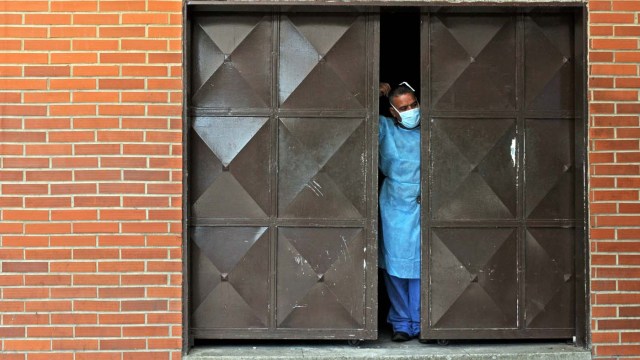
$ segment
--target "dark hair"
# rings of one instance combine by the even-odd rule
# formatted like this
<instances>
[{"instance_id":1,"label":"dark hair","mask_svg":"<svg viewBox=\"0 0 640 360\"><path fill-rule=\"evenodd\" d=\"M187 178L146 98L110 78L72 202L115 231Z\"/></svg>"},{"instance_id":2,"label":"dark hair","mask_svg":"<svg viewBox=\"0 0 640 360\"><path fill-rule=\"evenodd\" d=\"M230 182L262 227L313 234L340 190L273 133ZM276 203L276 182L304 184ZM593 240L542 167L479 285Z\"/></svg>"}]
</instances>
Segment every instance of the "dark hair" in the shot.
<instances>
[{"instance_id":1,"label":"dark hair","mask_svg":"<svg viewBox=\"0 0 640 360\"><path fill-rule=\"evenodd\" d=\"M403 95L408 94L410 94L416 97L415 92L405 85L400 85L392 90L389 94L388 96L389 102L391 102L393 98Z\"/></svg>"}]
</instances>

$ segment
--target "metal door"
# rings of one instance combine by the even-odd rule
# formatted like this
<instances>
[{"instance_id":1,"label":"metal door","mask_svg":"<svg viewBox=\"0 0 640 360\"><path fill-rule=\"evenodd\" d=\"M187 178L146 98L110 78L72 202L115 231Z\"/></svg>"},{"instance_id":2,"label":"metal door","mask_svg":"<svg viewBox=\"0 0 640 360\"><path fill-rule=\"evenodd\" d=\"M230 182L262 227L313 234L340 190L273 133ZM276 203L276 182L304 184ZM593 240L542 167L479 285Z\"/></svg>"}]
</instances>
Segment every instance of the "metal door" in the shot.
<instances>
[{"instance_id":1,"label":"metal door","mask_svg":"<svg viewBox=\"0 0 640 360\"><path fill-rule=\"evenodd\" d=\"M451 9L422 16L423 70L422 104L428 104L423 128L423 205L422 223L423 231L423 298L422 337L430 339L485 338L570 338L578 333L577 324L584 320L579 298L585 294L584 220L584 99L580 84L583 78L581 38L573 13L519 12L471 13Z\"/></svg>"},{"instance_id":2,"label":"metal door","mask_svg":"<svg viewBox=\"0 0 640 360\"><path fill-rule=\"evenodd\" d=\"M377 198L374 193L377 180L376 114L377 108L377 17L352 9L333 10L325 7L319 12L291 11L245 12L237 8L230 12L219 11L198 13L191 18L191 68L189 132L189 223L190 275L189 322L190 336L197 338L343 338L371 339L376 337L377 252L374 231L377 227Z\"/></svg>"}]
</instances>

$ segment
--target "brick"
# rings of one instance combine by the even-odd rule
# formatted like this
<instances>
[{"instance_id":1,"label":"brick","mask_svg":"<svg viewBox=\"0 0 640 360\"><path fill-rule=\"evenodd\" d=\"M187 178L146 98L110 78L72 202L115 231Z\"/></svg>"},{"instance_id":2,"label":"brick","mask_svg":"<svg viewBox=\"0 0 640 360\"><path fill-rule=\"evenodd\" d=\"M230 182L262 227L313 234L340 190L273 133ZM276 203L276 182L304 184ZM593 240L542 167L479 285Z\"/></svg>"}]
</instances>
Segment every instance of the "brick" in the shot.
<instances>
[{"instance_id":1,"label":"brick","mask_svg":"<svg viewBox=\"0 0 640 360\"><path fill-rule=\"evenodd\" d=\"M103 288L99 289L99 298L141 298L145 296L145 288L125 287L120 287L118 288Z\"/></svg>"},{"instance_id":2,"label":"brick","mask_svg":"<svg viewBox=\"0 0 640 360\"><path fill-rule=\"evenodd\" d=\"M81 246L94 247L96 244L96 237L91 235L87 236L72 236L68 235L56 236L55 235L50 237L50 245L56 247L83 247Z\"/></svg>"},{"instance_id":3,"label":"brick","mask_svg":"<svg viewBox=\"0 0 640 360\"><path fill-rule=\"evenodd\" d=\"M591 39L591 47L599 49L622 50L637 49L638 45L637 41L633 39L596 39Z\"/></svg>"},{"instance_id":4,"label":"brick","mask_svg":"<svg viewBox=\"0 0 640 360\"><path fill-rule=\"evenodd\" d=\"M5 339L3 343L5 351L46 351L51 350L50 341L48 340L33 340L29 339L19 340L13 340Z\"/></svg>"},{"instance_id":5,"label":"brick","mask_svg":"<svg viewBox=\"0 0 640 360\"><path fill-rule=\"evenodd\" d=\"M130 314L99 314L99 324L113 325L120 324L124 325L129 324L144 324L146 316L145 314L134 314L128 313Z\"/></svg>"},{"instance_id":6,"label":"brick","mask_svg":"<svg viewBox=\"0 0 640 360\"><path fill-rule=\"evenodd\" d=\"M626 88L637 89L640 85L640 78L632 77L628 78L624 77L626 78L616 78L615 82L615 86L618 88Z\"/></svg>"},{"instance_id":7,"label":"brick","mask_svg":"<svg viewBox=\"0 0 640 360\"><path fill-rule=\"evenodd\" d=\"M125 12L122 16L122 24L169 24L169 18L167 14L157 13L133 13L129 14Z\"/></svg>"},{"instance_id":8,"label":"brick","mask_svg":"<svg viewBox=\"0 0 640 360\"><path fill-rule=\"evenodd\" d=\"M106 339L102 339L100 342L100 350L125 350L146 349L146 340L142 339L112 339L114 340Z\"/></svg>"},{"instance_id":9,"label":"brick","mask_svg":"<svg viewBox=\"0 0 640 360\"><path fill-rule=\"evenodd\" d=\"M51 1L51 11L56 12L93 12L97 10L97 1L88 1L85 0L81 1Z\"/></svg>"},{"instance_id":10,"label":"brick","mask_svg":"<svg viewBox=\"0 0 640 360\"><path fill-rule=\"evenodd\" d=\"M69 324L73 325L78 324L97 324L97 315L95 314L64 313L61 314L54 313L50 315L52 324Z\"/></svg>"},{"instance_id":11,"label":"brick","mask_svg":"<svg viewBox=\"0 0 640 360\"><path fill-rule=\"evenodd\" d=\"M141 50L146 51L151 50L160 51L169 49L168 48L166 40L152 39L132 39L130 40L125 39L121 40L121 50Z\"/></svg>"},{"instance_id":12,"label":"brick","mask_svg":"<svg viewBox=\"0 0 640 360\"><path fill-rule=\"evenodd\" d=\"M114 327L102 326L98 327L88 326L77 326L76 329L76 337L91 337L95 338L110 337L120 337L122 333L120 327ZM95 359L94 357L89 360Z\"/></svg>"},{"instance_id":13,"label":"brick","mask_svg":"<svg viewBox=\"0 0 640 360\"><path fill-rule=\"evenodd\" d=\"M50 105L50 114L56 116L71 116L92 115L96 115L96 107L93 105Z\"/></svg>"},{"instance_id":14,"label":"brick","mask_svg":"<svg viewBox=\"0 0 640 360\"><path fill-rule=\"evenodd\" d=\"M146 6L145 1L108 1L102 0L100 3L100 11L107 12L129 12L142 11L146 10Z\"/></svg>"},{"instance_id":15,"label":"brick","mask_svg":"<svg viewBox=\"0 0 640 360\"><path fill-rule=\"evenodd\" d=\"M83 194L97 194L97 188L96 184L70 183L65 184L51 184L51 194L53 195L68 194L72 195ZM59 215L62 214L58 212L55 214ZM74 202L74 205L79 205ZM60 217L59 220L63 220Z\"/></svg>"},{"instance_id":16,"label":"brick","mask_svg":"<svg viewBox=\"0 0 640 360\"><path fill-rule=\"evenodd\" d=\"M617 108L618 113L625 114L635 114L640 113L640 103L636 104L626 104L622 103L616 105L616 110Z\"/></svg>"},{"instance_id":17,"label":"brick","mask_svg":"<svg viewBox=\"0 0 640 360\"><path fill-rule=\"evenodd\" d=\"M99 105L99 115L114 115L118 116L127 115L145 115L145 107L141 105Z\"/></svg>"},{"instance_id":18,"label":"brick","mask_svg":"<svg viewBox=\"0 0 640 360\"><path fill-rule=\"evenodd\" d=\"M73 277L73 285L120 285L120 277L117 275L106 275L90 274L92 275L75 274Z\"/></svg>"},{"instance_id":19,"label":"brick","mask_svg":"<svg viewBox=\"0 0 640 360\"><path fill-rule=\"evenodd\" d=\"M39 325L49 325L49 318L48 314L5 314L1 316L3 325Z\"/></svg>"},{"instance_id":20,"label":"brick","mask_svg":"<svg viewBox=\"0 0 640 360\"><path fill-rule=\"evenodd\" d=\"M25 259L42 260L62 260L71 258L71 249L25 249ZM62 224L67 226L70 224ZM67 229L66 233L70 232ZM52 224L46 224L50 226Z\"/></svg>"},{"instance_id":21,"label":"brick","mask_svg":"<svg viewBox=\"0 0 640 360\"><path fill-rule=\"evenodd\" d=\"M168 311L168 304L166 300L131 300L129 301L122 301L122 311ZM162 327L158 327L153 331L156 336L164 336L168 335L167 329ZM161 328L166 330L164 331L156 331ZM124 331L126 336L127 332L126 327ZM152 329L154 327L147 327Z\"/></svg>"},{"instance_id":22,"label":"brick","mask_svg":"<svg viewBox=\"0 0 640 360\"><path fill-rule=\"evenodd\" d=\"M3 295L4 299L26 299L49 298L49 289L43 288L37 287L39 288L27 287L23 287L19 288L3 288Z\"/></svg>"},{"instance_id":23,"label":"brick","mask_svg":"<svg viewBox=\"0 0 640 360\"><path fill-rule=\"evenodd\" d=\"M104 157L100 159L100 167L103 168L115 167L118 168L147 168L147 158L143 157ZM124 170L124 180L145 180L143 179L137 179L127 178L128 170Z\"/></svg>"},{"instance_id":24,"label":"brick","mask_svg":"<svg viewBox=\"0 0 640 360\"><path fill-rule=\"evenodd\" d=\"M73 259L119 259L119 249L101 249L73 249Z\"/></svg>"},{"instance_id":25,"label":"brick","mask_svg":"<svg viewBox=\"0 0 640 360\"><path fill-rule=\"evenodd\" d=\"M70 101L70 92L29 92L24 94L24 103L64 103ZM44 112L46 115L46 107Z\"/></svg>"},{"instance_id":26,"label":"brick","mask_svg":"<svg viewBox=\"0 0 640 360\"><path fill-rule=\"evenodd\" d=\"M630 23L634 23L635 19L634 14L630 13L603 13L595 12L590 14L590 23L611 23L615 24ZM597 48L600 46L594 45L592 46Z\"/></svg>"},{"instance_id":27,"label":"brick","mask_svg":"<svg viewBox=\"0 0 640 360\"><path fill-rule=\"evenodd\" d=\"M74 198L74 205L77 207L115 207L120 206L120 197L116 196L78 196Z\"/></svg>"},{"instance_id":28,"label":"brick","mask_svg":"<svg viewBox=\"0 0 640 360\"><path fill-rule=\"evenodd\" d=\"M7 272L19 272L23 273L40 272L47 272L49 268L49 264L46 262L11 262L4 261L2 264L2 272L6 273Z\"/></svg>"},{"instance_id":29,"label":"brick","mask_svg":"<svg viewBox=\"0 0 640 360\"><path fill-rule=\"evenodd\" d=\"M71 286L71 277L67 275L25 275L25 285L30 286Z\"/></svg>"},{"instance_id":30,"label":"brick","mask_svg":"<svg viewBox=\"0 0 640 360\"><path fill-rule=\"evenodd\" d=\"M119 102L119 94L116 92L107 92L99 91L95 92L91 91L92 92L73 92L73 101L77 103L99 103L104 102L108 103Z\"/></svg>"},{"instance_id":31,"label":"brick","mask_svg":"<svg viewBox=\"0 0 640 360\"><path fill-rule=\"evenodd\" d=\"M54 339L52 342L52 346L53 350L76 350L80 351L93 350L98 350L98 340L88 339L59 340Z\"/></svg>"},{"instance_id":32,"label":"brick","mask_svg":"<svg viewBox=\"0 0 640 360\"><path fill-rule=\"evenodd\" d=\"M128 207L164 207L169 206L169 200L167 197L147 196L124 196L123 199L123 206Z\"/></svg>"},{"instance_id":33,"label":"brick","mask_svg":"<svg viewBox=\"0 0 640 360\"><path fill-rule=\"evenodd\" d=\"M25 310L28 312L36 312L67 311L71 311L71 301L62 301L48 300L46 301L29 301L25 303ZM29 336L31 336L33 328L28 329ZM67 329L72 330L71 328L52 328L55 329ZM69 336L73 335L71 331ZM44 329L40 329L39 332L42 331ZM49 335L42 335L45 336L51 336ZM43 328L46 329L51 329L49 328Z\"/></svg>"},{"instance_id":34,"label":"brick","mask_svg":"<svg viewBox=\"0 0 640 360\"><path fill-rule=\"evenodd\" d=\"M73 233L115 233L119 231L119 225L116 223L109 223L99 222L83 223L77 222L73 224Z\"/></svg>"},{"instance_id":35,"label":"brick","mask_svg":"<svg viewBox=\"0 0 640 360\"><path fill-rule=\"evenodd\" d=\"M104 262L98 262L98 272L117 272L119 273L124 272L139 272L144 271L145 267L144 262L140 261L108 261Z\"/></svg>"},{"instance_id":36,"label":"brick","mask_svg":"<svg viewBox=\"0 0 640 360\"><path fill-rule=\"evenodd\" d=\"M617 36L623 37L628 36L640 36L640 26L634 26L626 25L624 26L615 26L614 35Z\"/></svg>"},{"instance_id":37,"label":"brick","mask_svg":"<svg viewBox=\"0 0 640 360\"><path fill-rule=\"evenodd\" d=\"M20 52L16 53L4 52L0 54L0 64L44 64L48 63L48 58L47 54L41 53L30 53ZM0 87L4 89L8 89L10 84L4 81L0 81ZM14 89L21 89L21 87L19 86L14 87ZM12 80L18 80L17 78Z\"/></svg>"},{"instance_id":38,"label":"brick","mask_svg":"<svg viewBox=\"0 0 640 360\"><path fill-rule=\"evenodd\" d=\"M116 312L120 311L120 303L117 301L108 301L96 300L98 301L90 300L77 300L73 302L73 311L85 311L92 312L90 311L103 312Z\"/></svg>"},{"instance_id":39,"label":"brick","mask_svg":"<svg viewBox=\"0 0 640 360\"><path fill-rule=\"evenodd\" d=\"M119 120L116 118L88 118L84 119L74 119L73 123L73 127L79 129L95 129L114 128L118 128Z\"/></svg>"},{"instance_id":40,"label":"brick","mask_svg":"<svg viewBox=\"0 0 640 360\"><path fill-rule=\"evenodd\" d=\"M72 149L71 145L63 144L41 144L39 145L25 145L25 151L26 155L72 155Z\"/></svg>"},{"instance_id":41,"label":"brick","mask_svg":"<svg viewBox=\"0 0 640 360\"><path fill-rule=\"evenodd\" d=\"M90 298L97 298L97 289L94 287L82 287L84 288L76 287L67 287L63 288L51 288L51 298L63 298L67 299ZM73 322L70 323L73 324Z\"/></svg>"},{"instance_id":42,"label":"brick","mask_svg":"<svg viewBox=\"0 0 640 360\"><path fill-rule=\"evenodd\" d=\"M69 158L61 157L52 159L54 169L55 168L94 168L98 166L98 158L94 157L71 157ZM90 174L90 171L77 170L79 171L74 171L75 176L76 174L76 180L88 180L86 179L78 179L77 176L80 174ZM107 176L108 178L112 177L108 174L101 173L101 175ZM119 173L117 173L115 178L119 178Z\"/></svg>"},{"instance_id":43,"label":"brick","mask_svg":"<svg viewBox=\"0 0 640 360\"><path fill-rule=\"evenodd\" d=\"M83 37L94 38L97 34L96 27L90 26L83 27L79 26L58 26L54 27L50 27L49 30L51 38L85 38ZM83 3L86 1L82 1Z\"/></svg>"},{"instance_id":44,"label":"brick","mask_svg":"<svg viewBox=\"0 0 640 360\"><path fill-rule=\"evenodd\" d=\"M96 210L77 210L51 210L51 219L54 221L59 221L72 220L76 221L83 220L97 220L98 216ZM91 187L96 185L90 184Z\"/></svg>"},{"instance_id":45,"label":"brick","mask_svg":"<svg viewBox=\"0 0 640 360\"><path fill-rule=\"evenodd\" d=\"M4 327L0 327L0 337L5 338L16 338L25 337L25 328L23 327L8 327L2 326ZM2 359L1 356L0 359Z\"/></svg>"},{"instance_id":46,"label":"brick","mask_svg":"<svg viewBox=\"0 0 640 360\"><path fill-rule=\"evenodd\" d=\"M73 75L82 77L83 76L91 77L102 76L117 76L121 73L118 67L113 65L80 65L78 66L74 66L73 71Z\"/></svg>"},{"instance_id":47,"label":"brick","mask_svg":"<svg viewBox=\"0 0 640 360\"><path fill-rule=\"evenodd\" d=\"M8 209L3 211L3 217L2 215L3 220L21 220L25 221L42 220L49 220L49 212L46 210L10 210Z\"/></svg>"},{"instance_id":48,"label":"brick","mask_svg":"<svg viewBox=\"0 0 640 360\"><path fill-rule=\"evenodd\" d=\"M25 129L44 129L48 130L61 129L66 129L70 128L70 118L29 118L25 120ZM51 143L51 136L56 132L49 132L49 140ZM68 92L56 92L55 94L68 94ZM31 94L41 94L36 92L34 93L28 93ZM25 99L27 99L27 93L25 93Z\"/></svg>"},{"instance_id":49,"label":"brick","mask_svg":"<svg viewBox=\"0 0 640 360\"><path fill-rule=\"evenodd\" d=\"M51 63L56 64L92 64L98 62L98 54L94 52L65 52L61 53L51 53Z\"/></svg>"},{"instance_id":50,"label":"brick","mask_svg":"<svg viewBox=\"0 0 640 360\"><path fill-rule=\"evenodd\" d=\"M123 360L145 360L145 357L152 356L154 360L169 360L169 354L165 352L151 352L148 351L144 352L124 352L123 355Z\"/></svg>"},{"instance_id":51,"label":"brick","mask_svg":"<svg viewBox=\"0 0 640 360\"><path fill-rule=\"evenodd\" d=\"M112 27L106 26L102 26L99 30L99 36L102 38L115 38L138 37L145 37L145 28L142 26L118 26Z\"/></svg>"},{"instance_id":52,"label":"brick","mask_svg":"<svg viewBox=\"0 0 640 360\"><path fill-rule=\"evenodd\" d=\"M60 272L71 273L80 272L84 273L89 272L96 272L97 267L95 262L86 262L78 261L75 258L74 261L68 262L53 262L50 264L51 272Z\"/></svg>"},{"instance_id":53,"label":"brick","mask_svg":"<svg viewBox=\"0 0 640 360\"><path fill-rule=\"evenodd\" d=\"M146 217L146 211L142 210L133 210L116 209L112 210L100 210L100 220L144 220Z\"/></svg>"},{"instance_id":54,"label":"brick","mask_svg":"<svg viewBox=\"0 0 640 360\"><path fill-rule=\"evenodd\" d=\"M100 63L113 63L117 64L128 63L146 63L146 53L123 53L119 52L115 53L110 53L106 52L100 54Z\"/></svg>"},{"instance_id":55,"label":"brick","mask_svg":"<svg viewBox=\"0 0 640 360\"><path fill-rule=\"evenodd\" d=\"M25 224L25 232L29 234L58 234L67 233L71 230L71 225L67 223L52 223L48 222L46 223L29 223Z\"/></svg>"},{"instance_id":56,"label":"brick","mask_svg":"<svg viewBox=\"0 0 640 360\"><path fill-rule=\"evenodd\" d=\"M68 197L27 197L25 200L25 204L27 207L40 208L65 207L69 207L71 204L71 199Z\"/></svg>"},{"instance_id":57,"label":"brick","mask_svg":"<svg viewBox=\"0 0 640 360\"><path fill-rule=\"evenodd\" d=\"M63 131L49 132L49 142L91 142L95 141L95 137L94 132L90 131L79 131L76 130L72 131Z\"/></svg>"},{"instance_id":58,"label":"brick","mask_svg":"<svg viewBox=\"0 0 640 360\"><path fill-rule=\"evenodd\" d=\"M26 171L25 173L27 181L47 181L51 182L56 181L72 181L72 172L67 170L39 170L37 171Z\"/></svg>"},{"instance_id":59,"label":"brick","mask_svg":"<svg viewBox=\"0 0 640 360\"><path fill-rule=\"evenodd\" d=\"M74 14L73 19L73 24L80 25L113 25L119 23L119 14L110 14L92 13L90 14Z\"/></svg>"}]
</instances>

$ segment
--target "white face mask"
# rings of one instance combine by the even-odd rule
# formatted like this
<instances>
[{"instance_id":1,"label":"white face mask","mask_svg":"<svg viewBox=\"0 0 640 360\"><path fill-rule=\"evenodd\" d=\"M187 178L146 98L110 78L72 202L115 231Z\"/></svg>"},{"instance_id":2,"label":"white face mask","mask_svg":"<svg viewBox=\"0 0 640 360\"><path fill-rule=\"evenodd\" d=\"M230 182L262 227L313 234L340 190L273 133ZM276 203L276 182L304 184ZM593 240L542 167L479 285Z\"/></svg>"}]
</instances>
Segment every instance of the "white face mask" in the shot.
<instances>
[{"instance_id":1,"label":"white face mask","mask_svg":"<svg viewBox=\"0 0 640 360\"><path fill-rule=\"evenodd\" d=\"M419 124L420 120L420 108L418 107L408 110L401 112L391 104L391 105L398 113L401 118L399 122L402 126L408 129L413 129Z\"/></svg>"}]
</instances>

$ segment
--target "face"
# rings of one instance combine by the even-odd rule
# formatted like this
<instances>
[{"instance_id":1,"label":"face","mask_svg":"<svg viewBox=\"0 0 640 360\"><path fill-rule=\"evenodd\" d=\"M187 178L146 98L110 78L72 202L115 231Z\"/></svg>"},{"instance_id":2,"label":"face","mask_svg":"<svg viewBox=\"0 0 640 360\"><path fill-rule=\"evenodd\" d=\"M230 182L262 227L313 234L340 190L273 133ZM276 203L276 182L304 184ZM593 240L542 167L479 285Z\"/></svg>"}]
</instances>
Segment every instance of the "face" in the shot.
<instances>
[{"instance_id":1,"label":"face","mask_svg":"<svg viewBox=\"0 0 640 360\"><path fill-rule=\"evenodd\" d=\"M390 101L393 106L390 109L391 114L398 120L400 120L400 116L399 112L402 112L416 108L419 106L417 100L413 94L407 93L408 94L403 94L399 96L393 97Z\"/></svg>"}]
</instances>

